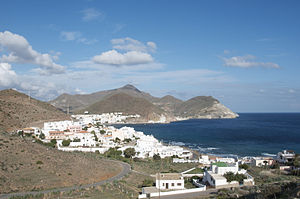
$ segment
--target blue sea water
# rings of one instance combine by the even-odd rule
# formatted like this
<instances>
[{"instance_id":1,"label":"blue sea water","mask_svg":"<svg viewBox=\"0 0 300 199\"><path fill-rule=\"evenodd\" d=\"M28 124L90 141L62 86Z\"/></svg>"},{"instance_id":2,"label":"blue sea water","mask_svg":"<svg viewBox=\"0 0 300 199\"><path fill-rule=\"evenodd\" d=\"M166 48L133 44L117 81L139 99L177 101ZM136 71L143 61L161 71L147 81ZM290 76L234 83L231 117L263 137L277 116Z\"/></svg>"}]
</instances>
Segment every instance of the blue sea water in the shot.
<instances>
[{"instance_id":1,"label":"blue sea water","mask_svg":"<svg viewBox=\"0 0 300 199\"><path fill-rule=\"evenodd\" d=\"M151 134L158 139L166 143L181 145L186 146L204 153L222 155L226 156L230 155L247 156L274 155L278 152L285 149L293 150L298 153L300 153L300 113L241 113L239 118L233 119L214 119L210 120L204 119L195 119L170 123L168 124L136 124L116 125L116 127L127 126L135 127L135 130L144 132L146 134Z\"/></svg>"}]
</instances>

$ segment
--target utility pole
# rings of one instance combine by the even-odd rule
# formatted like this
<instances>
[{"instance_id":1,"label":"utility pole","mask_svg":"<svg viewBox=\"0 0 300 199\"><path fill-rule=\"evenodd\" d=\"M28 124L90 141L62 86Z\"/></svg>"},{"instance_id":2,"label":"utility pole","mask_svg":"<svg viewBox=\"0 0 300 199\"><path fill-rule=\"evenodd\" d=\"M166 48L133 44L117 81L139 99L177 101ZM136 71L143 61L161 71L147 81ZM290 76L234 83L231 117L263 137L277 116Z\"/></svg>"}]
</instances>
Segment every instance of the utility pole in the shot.
<instances>
[{"instance_id":1,"label":"utility pole","mask_svg":"<svg viewBox=\"0 0 300 199\"><path fill-rule=\"evenodd\" d=\"M68 102L67 110L67 114L68 116L70 111L69 108L69 104Z\"/></svg>"}]
</instances>

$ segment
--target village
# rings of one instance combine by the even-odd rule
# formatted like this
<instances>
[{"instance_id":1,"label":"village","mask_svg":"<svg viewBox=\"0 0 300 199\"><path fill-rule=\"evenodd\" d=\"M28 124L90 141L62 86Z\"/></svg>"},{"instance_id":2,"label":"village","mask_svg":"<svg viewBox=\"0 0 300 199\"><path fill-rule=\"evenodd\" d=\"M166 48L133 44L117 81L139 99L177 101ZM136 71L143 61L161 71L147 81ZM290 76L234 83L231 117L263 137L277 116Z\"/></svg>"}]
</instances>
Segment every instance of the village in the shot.
<instances>
[{"instance_id":1,"label":"village","mask_svg":"<svg viewBox=\"0 0 300 199\"><path fill-rule=\"evenodd\" d=\"M155 159L172 158L172 162L176 164L189 163L199 164L199 166L180 173L173 172L169 173L158 172L150 175L156 180L154 186L146 186L142 188L139 198L146 198L159 196L181 194L205 191L211 189L219 189L255 185L255 179L247 171L248 166L260 167L269 166L277 164L281 170L289 170L296 169L289 165L295 158L295 153L289 150L285 150L278 152L277 157L243 157L239 158L227 157L221 157L205 154L196 155L193 151L183 147L169 145L161 142L152 135L146 135L142 132L137 131L133 128L129 127L116 128L108 124L124 123L127 118L131 118L140 117L137 115L124 115L121 113L106 113L99 115L91 115L87 114L81 115L72 115L73 120L50 122L45 122L43 128L31 127L20 130L19 133L27 135L34 136L44 143L50 143L59 150L73 152L73 151L88 152L93 152L101 154L107 153L111 150L118 151L121 156L126 157L140 159L145 159L150 158ZM186 188L185 183L185 178L192 178L193 188Z\"/></svg>"}]
</instances>

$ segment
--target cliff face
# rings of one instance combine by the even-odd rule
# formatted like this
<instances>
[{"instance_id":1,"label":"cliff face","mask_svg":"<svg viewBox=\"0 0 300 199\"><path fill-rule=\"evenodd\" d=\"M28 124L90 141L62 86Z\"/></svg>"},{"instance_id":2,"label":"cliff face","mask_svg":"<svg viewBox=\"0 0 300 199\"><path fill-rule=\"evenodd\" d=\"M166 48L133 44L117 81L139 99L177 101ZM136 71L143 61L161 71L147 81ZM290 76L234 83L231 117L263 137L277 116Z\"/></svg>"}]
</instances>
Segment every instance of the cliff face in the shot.
<instances>
[{"instance_id":1,"label":"cliff face","mask_svg":"<svg viewBox=\"0 0 300 199\"><path fill-rule=\"evenodd\" d=\"M53 100L49 103L66 112L68 106L71 113L82 113L85 111L92 113L121 112L129 114L138 114L142 116L137 122L158 121L174 121L182 119L201 118L234 118L239 116L223 105L216 99L210 96L200 96L184 101L178 99L172 96L168 95L161 98L154 97L149 94L138 89L131 85L126 85L126 86L116 89L98 92L85 95L72 95L64 94Z\"/></svg>"}]
</instances>

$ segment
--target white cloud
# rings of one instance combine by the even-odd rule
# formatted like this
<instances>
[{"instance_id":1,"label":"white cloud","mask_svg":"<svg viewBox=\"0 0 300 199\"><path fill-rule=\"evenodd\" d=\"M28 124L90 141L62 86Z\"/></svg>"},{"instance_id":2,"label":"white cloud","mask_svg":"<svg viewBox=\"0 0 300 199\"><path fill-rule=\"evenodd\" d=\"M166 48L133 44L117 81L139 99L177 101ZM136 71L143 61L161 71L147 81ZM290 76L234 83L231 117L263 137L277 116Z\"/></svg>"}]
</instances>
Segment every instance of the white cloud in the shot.
<instances>
[{"instance_id":1,"label":"white cloud","mask_svg":"<svg viewBox=\"0 0 300 199\"><path fill-rule=\"evenodd\" d=\"M245 56L238 56L227 58L222 58L225 66L239 67L243 68L258 67L275 68L280 68L280 66L278 64L269 62L257 62L255 61L256 57L252 55L247 55Z\"/></svg>"},{"instance_id":2,"label":"white cloud","mask_svg":"<svg viewBox=\"0 0 300 199\"><path fill-rule=\"evenodd\" d=\"M92 60L93 60L94 63L102 64L115 65L130 65L145 64L150 63L154 61L151 55L143 52L135 51L131 51L124 53L123 54L118 52L115 50L109 50L111 51L103 52L102 54L94 56Z\"/></svg>"},{"instance_id":3,"label":"white cloud","mask_svg":"<svg viewBox=\"0 0 300 199\"><path fill-rule=\"evenodd\" d=\"M17 79L17 74L11 69L11 65L7 63L0 63L0 87L14 87L16 83Z\"/></svg>"},{"instance_id":4,"label":"white cloud","mask_svg":"<svg viewBox=\"0 0 300 199\"><path fill-rule=\"evenodd\" d=\"M27 77L23 75L19 75L14 71L9 63L0 63L0 89L14 88L15 89L26 94L31 93L32 96L40 99L44 99L48 100L67 91L63 88L67 86L59 86L53 83L45 81L39 76L29 76Z\"/></svg>"},{"instance_id":5,"label":"white cloud","mask_svg":"<svg viewBox=\"0 0 300 199\"><path fill-rule=\"evenodd\" d=\"M34 64L40 66L38 67L41 67L36 70L42 73L40 74L56 74L63 73L64 71L64 67L58 64L57 64L53 61L53 57L49 54L42 54L34 50L33 49L32 47L24 37L20 35L12 33L8 31L3 31L5 32L0 32L0 44L3 48L9 52L9 54L7 55L2 55L1 59L1 62L18 63L24 64L25 63Z\"/></svg>"},{"instance_id":6,"label":"white cloud","mask_svg":"<svg viewBox=\"0 0 300 199\"><path fill-rule=\"evenodd\" d=\"M103 17L104 17L102 13L97 10L93 8L87 8L89 9L85 9L80 12L84 14L83 15L82 20L85 21L90 21L98 19L103 19Z\"/></svg>"},{"instance_id":7,"label":"white cloud","mask_svg":"<svg viewBox=\"0 0 300 199\"><path fill-rule=\"evenodd\" d=\"M149 52L155 52L155 51L157 47L155 43L151 41L149 41L145 44L137 40L127 37L125 38L112 39L111 42L113 44L113 48L115 49L127 51L132 51Z\"/></svg>"},{"instance_id":8,"label":"white cloud","mask_svg":"<svg viewBox=\"0 0 300 199\"><path fill-rule=\"evenodd\" d=\"M95 39L92 40L89 40L84 37L82 37L82 34L80 32L76 31L72 32L62 31L60 34L61 39L65 41L75 41L79 43L87 44L88 45L93 44L97 42L99 41Z\"/></svg>"},{"instance_id":9,"label":"white cloud","mask_svg":"<svg viewBox=\"0 0 300 199\"><path fill-rule=\"evenodd\" d=\"M81 38L81 33L79 32L70 32L62 31L60 34L62 39L65 40L70 41L77 40L80 36Z\"/></svg>"}]
</instances>

